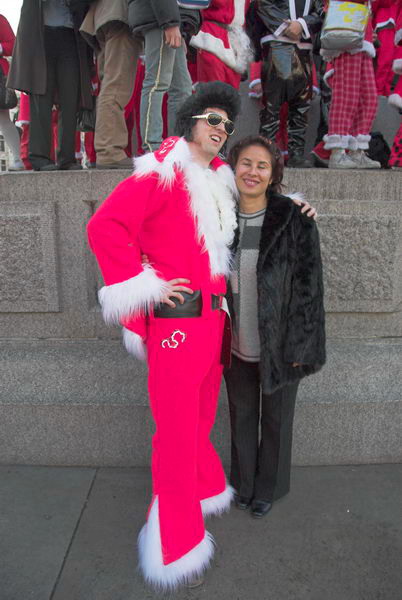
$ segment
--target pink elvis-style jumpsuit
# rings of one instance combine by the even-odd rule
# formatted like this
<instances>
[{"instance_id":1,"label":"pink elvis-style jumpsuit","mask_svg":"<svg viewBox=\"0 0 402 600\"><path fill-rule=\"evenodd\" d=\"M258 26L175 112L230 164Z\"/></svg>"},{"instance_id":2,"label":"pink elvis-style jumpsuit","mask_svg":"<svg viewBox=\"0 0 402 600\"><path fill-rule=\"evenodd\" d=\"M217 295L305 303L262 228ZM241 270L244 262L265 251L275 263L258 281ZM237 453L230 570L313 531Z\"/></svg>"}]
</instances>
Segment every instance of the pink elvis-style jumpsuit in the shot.
<instances>
[{"instance_id":1,"label":"pink elvis-style jumpsuit","mask_svg":"<svg viewBox=\"0 0 402 600\"><path fill-rule=\"evenodd\" d=\"M126 348L137 356L146 355L149 369L148 384L150 403L156 429L152 444L152 464L153 496L146 523L139 534L139 562L145 579L156 586L169 589L200 573L208 566L214 551L213 538L204 528L204 516L220 513L229 508L232 492L227 483L220 459L209 438L215 420L222 373L222 342L224 329L228 333L228 319L223 307L227 272L230 262L228 246L233 238L236 221L232 173L222 160L216 158L207 171L193 164L185 140L169 137L157 152L137 158L135 175L120 183L87 224L89 241L99 263L106 285L100 291L100 300L105 320L124 324L123 334ZM166 283L178 277L190 280L189 286L201 299L194 314L186 312L187 305L163 313L160 302L167 289ZM146 254L151 264L141 265L141 254Z\"/></svg>"}]
</instances>

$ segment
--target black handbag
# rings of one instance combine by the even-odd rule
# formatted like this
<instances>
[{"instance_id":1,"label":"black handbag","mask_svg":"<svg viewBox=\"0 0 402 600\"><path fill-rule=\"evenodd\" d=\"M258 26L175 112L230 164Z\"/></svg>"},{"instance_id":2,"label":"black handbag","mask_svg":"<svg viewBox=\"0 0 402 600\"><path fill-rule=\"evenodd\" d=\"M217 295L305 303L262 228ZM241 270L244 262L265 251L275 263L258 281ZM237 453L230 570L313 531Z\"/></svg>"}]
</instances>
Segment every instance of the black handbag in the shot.
<instances>
[{"instance_id":1,"label":"black handbag","mask_svg":"<svg viewBox=\"0 0 402 600\"><path fill-rule=\"evenodd\" d=\"M95 106L91 109L80 109L78 113L77 120L77 130L83 132L88 132L95 131L96 117L96 110Z\"/></svg>"},{"instance_id":2,"label":"black handbag","mask_svg":"<svg viewBox=\"0 0 402 600\"><path fill-rule=\"evenodd\" d=\"M3 110L13 109L17 106L18 102L17 96L14 90L12 90L6 87L6 77L3 72L0 66L0 109Z\"/></svg>"}]
</instances>

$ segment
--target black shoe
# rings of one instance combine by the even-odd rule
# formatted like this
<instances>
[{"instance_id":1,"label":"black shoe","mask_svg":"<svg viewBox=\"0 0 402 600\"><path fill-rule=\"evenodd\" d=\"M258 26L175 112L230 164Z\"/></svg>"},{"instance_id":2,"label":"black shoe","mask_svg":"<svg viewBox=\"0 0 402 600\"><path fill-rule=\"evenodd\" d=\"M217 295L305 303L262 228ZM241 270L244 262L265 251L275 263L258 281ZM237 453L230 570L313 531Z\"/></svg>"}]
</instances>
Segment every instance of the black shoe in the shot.
<instances>
[{"instance_id":1,"label":"black shoe","mask_svg":"<svg viewBox=\"0 0 402 600\"><path fill-rule=\"evenodd\" d=\"M264 516L271 510L272 506L272 502L265 501L259 500L253 500L252 504L251 505L251 513L254 518L261 518Z\"/></svg>"},{"instance_id":2,"label":"black shoe","mask_svg":"<svg viewBox=\"0 0 402 600\"><path fill-rule=\"evenodd\" d=\"M235 505L238 509L243 510L245 510L250 507L251 503L251 499L244 497L235 494L234 499Z\"/></svg>"},{"instance_id":3,"label":"black shoe","mask_svg":"<svg viewBox=\"0 0 402 600\"><path fill-rule=\"evenodd\" d=\"M286 165L287 167L292 168L312 168L313 165L309 159L305 158L301 155L293 155L288 161Z\"/></svg>"},{"instance_id":4,"label":"black shoe","mask_svg":"<svg viewBox=\"0 0 402 600\"><path fill-rule=\"evenodd\" d=\"M42 171L56 171L58 170L58 166L56 164L52 163L48 163L41 166L33 170Z\"/></svg>"},{"instance_id":5,"label":"black shoe","mask_svg":"<svg viewBox=\"0 0 402 600\"><path fill-rule=\"evenodd\" d=\"M82 170L82 168L81 164L74 162L70 163L69 163L61 165L57 168L60 170Z\"/></svg>"}]
</instances>

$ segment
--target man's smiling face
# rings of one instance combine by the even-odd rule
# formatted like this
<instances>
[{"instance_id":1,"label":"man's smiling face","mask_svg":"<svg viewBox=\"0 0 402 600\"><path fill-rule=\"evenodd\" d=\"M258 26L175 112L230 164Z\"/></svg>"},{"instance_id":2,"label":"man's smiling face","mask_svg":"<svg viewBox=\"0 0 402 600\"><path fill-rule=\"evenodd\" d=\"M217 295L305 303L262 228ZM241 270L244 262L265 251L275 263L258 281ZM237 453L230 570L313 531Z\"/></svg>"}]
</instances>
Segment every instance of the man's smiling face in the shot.
<instances>
[{"instance_id":1,"label":"man's smiling face","mask_svg":"<svg viewBox=\"0 0 402 600\"><path fill-rule=\"evenodd\" d=\"M204 119L197 119L192 131L192 143L197 146L198 151L206 158L210 160L217 156L222 147L227 140L228 136L225 131L224 124L221 123L217 126L212 126L208 124L207 120L203 118ZM219 114L226 119L228 118L226 111L222 109L211 107L204 109L203 114L206 114L212 112Z\"/></svg>"}]
</instances>

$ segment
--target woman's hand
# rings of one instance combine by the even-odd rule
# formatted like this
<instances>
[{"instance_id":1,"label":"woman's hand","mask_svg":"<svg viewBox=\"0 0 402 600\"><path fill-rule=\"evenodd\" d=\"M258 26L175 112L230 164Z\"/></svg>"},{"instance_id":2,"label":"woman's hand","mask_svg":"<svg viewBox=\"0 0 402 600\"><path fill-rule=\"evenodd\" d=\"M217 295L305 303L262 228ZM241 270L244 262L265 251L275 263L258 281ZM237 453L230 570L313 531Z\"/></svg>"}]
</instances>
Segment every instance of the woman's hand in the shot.
<instances>
[{"instance_id":1,"label":"woman's hand","mask_svg":"<svg viewBox=\"0 0 402 600\"><path fill-rule=\"evenodd\" d=\"M170 298L174 297L178 299L181 304L185 303L184 302L184 298L180 292L186 292L193 295L193 290L181 284L190 283L190 280L182 278L177 278L169 281L168 283L170 290L162 299L162 303L166 304L175 309L176 305Z\"/></svg>"}]
</instances>

